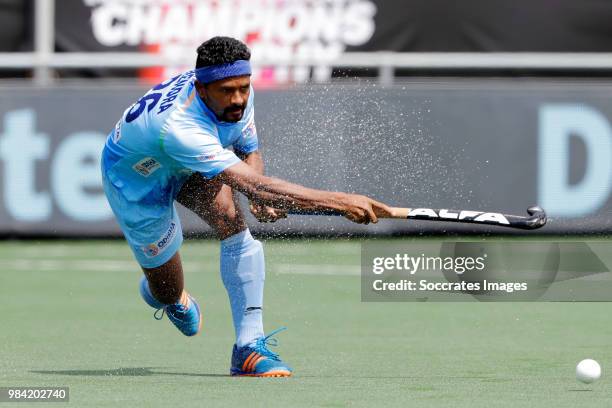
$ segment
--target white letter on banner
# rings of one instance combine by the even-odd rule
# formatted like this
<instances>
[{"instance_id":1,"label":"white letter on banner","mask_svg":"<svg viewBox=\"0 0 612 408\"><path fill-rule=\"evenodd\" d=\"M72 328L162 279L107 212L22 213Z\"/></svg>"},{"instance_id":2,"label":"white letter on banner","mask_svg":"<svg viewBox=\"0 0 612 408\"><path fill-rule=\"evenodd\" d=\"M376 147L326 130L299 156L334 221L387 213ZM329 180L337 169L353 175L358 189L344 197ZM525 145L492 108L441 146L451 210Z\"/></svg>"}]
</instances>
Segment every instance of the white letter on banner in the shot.
<instances>
[{"instance_id":1,"label":"white letter on banner","mask_svg":"<svg viewBox=\"0 0 612 408\"><path fill-rule=\"evenodd\" d=\"M113 215L107 203L104 193L91 194L86 192L83 188L96 189L101 189L100 156L106 139L102 134L95 132L79 132L70 136L59 145L52 163L51 182L55 198L59 207L67 216L80 221L98 221L107 219Z\"/></svg>"},{"instance_id":2,"label":"white letter on banner","mask_svg":"<svg viewBox=\"0 0 612 408\"><path fill-rule=\"evenodd\" d=\"M35 134L36 113L30 109L25 109L6 113L4 121L5 133L0 136L0 157L4 162L3 194L6 207L9 213L16 219L20 221L31 222L43 221L49 218L52 212L52 204L48 192L36 192L35 181L36 177L35 168L35 160L47 159L49 152L49 138L44 134Z\"/></svg>"},{"instance_id":3,"label":"white letter on banner","mask_svg":"<svg viewBox=\"0 0 612 408\"><path fill-rule=\"evenodd\" d=\"M540 107L539 134L539 204L552 216L578 217L594 213L606 202L609 196L612 180L612 132L606 118L598 111L585 105L569 104L550 104ZM575 185L571 185L569 179L570 157L570 139L572 135L579 136L586 146L586 170L583 179Z\"/></svg>"},{"instance_id":4,"label":"white letter on banner","mask_svg":"<svg viewBox=\"0 0 612 408\"><path fill-rule=\"evenodd\" d=\"M127 9L125 5L114 3L110 3L99 6L92 11L91 23L94 36L98 42L105 46L110 47L118 46L125 43L126 38L125 31L125 27L127 15Z\"/></svg>"}]
</instances>

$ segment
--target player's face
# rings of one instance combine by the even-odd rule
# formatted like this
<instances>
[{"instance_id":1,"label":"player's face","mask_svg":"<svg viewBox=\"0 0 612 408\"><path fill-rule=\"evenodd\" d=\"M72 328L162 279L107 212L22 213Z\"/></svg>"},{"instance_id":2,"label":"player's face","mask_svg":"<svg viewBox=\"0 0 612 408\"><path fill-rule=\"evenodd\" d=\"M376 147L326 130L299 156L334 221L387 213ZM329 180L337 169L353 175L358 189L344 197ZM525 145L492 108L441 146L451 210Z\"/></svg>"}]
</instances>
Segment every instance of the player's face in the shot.
<instances>
[{"instance_id":1,"label":"player's face","mask_svg":"<svg viewBox=\"0 0 612 408\"><path fill-rule=\"evenodd\" d=\"M237 122L241 120L244 114L250 94L250 76L244 76L234 77L223 80L216 81L206 85L198 83L197 88L199 95L206 104L215 114L219 120L227 122Z\"/></svg>"}]
</instances>

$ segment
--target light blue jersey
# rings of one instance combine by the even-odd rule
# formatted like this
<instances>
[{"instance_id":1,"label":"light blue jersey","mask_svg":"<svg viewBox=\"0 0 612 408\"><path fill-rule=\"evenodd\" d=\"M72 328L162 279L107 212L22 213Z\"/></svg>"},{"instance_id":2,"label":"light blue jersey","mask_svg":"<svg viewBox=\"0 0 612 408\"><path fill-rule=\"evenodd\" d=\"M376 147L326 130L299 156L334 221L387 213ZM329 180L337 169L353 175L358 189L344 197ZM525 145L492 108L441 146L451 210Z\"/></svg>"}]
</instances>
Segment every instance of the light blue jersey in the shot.
<instances>
[{"instance_id":1,"label":"light blue jersey","mask_svg":"<svg viewBox=\"0 0 612 408\"><path fill-rule=\"evenodd\" d=\"M183 183L195 172L199 172L206 178L212 178L240 161L234 152L247 154L258 150L258 141L254 118L253 98L254 94L252 90L242 119L237 123L221 122L199 97L195 87L194 71L188 71L155 86L133 105L126 110L107 139L102 158L103 185L110 204L120 225L138 260L143 267L153 268L164 263L177 251L182 241L182 233L174 202Z\"/></svg>"},{"instance_id":2,"label":"light blue jersey","mask_svg":"<svg viewBox=\"0 0 612 408\"><path fill-rule=\"evenodd\" d=\"M246 154L257 150L258 144L254 121L253 92L251 92L242 120L236 123L222 122L218 121L215 115L198 96L195 88L193 71L188 71L154 87L137 102L125 111L123 116L106 142L107 157L115 162L120 160L120 166L108 167L109 178L124 194L129 200L137 200L158 184L165 187L173 177L181 178L185 174L200 172L205 178L212 178L239 161L238 157L227 148L232 146L235 151Z\"/></svg>"}]
</instances>

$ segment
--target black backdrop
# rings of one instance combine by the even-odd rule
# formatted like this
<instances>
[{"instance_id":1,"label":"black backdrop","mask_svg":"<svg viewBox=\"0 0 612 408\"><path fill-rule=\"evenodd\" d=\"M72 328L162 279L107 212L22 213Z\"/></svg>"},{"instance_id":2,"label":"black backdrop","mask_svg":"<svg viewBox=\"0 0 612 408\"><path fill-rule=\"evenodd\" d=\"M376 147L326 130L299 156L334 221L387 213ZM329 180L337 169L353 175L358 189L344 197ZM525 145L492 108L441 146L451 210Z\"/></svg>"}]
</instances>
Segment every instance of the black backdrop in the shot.
<instances>
[{"instance_id":1,"label":"black backdrop","mask_svg":"<svg viewBox=\"0 0 612 408\"><path fill-rule=\"evenodd\" d=\"M32 0L0 0L0 52L32 51L32 23L33 17L31 8L32 4Z\"/></svg>"},{"instance_id":2,"label":"black backdrop","mask_svg":"<svg viewBox=\"0 0 612 408\"><path fill-rule=\"evenodd\" d=\"M367 0L375 4L377 9L375 20L376 29L372 38L364 45L357 47L349 47L347 51L370 51L381 50L433 52L481 52L549 51L560 52L612 52L612 1L594 0L425 0ZM83 0L56 0L57 48L64 51L107 51L108 49L97 42L92 33L90 21L91 11ZM123 45L112 50L128 50L137 48ZM366 0L345 0L347 3Z\"/></svg>"},{"instance_id":3,"label":"black backdrop","mask_svg":"<svg viewBox=\"0 0 612 408\"><path fill-rule=\"evenodd\" d=\"M358 49L353 48L348 50L372 51L379 50L434 52L531 52L540 51L563 52L612 52L612 2L599 0L398 0L377 0L378 11L376 15L376 31L369 43Z\"/></svg>"},{"instance_id":4,"label":"black backdrop","mask_svg":"<svg viewBox=\"0 0 612 408\"><path fill-rule=\"evenodd\" d=\"M376 4L377 10L375 17L376 30L372 38L365 45L358 47L349 47L349 51L393 50L398 51L484 51L507 51L612 52L612 2L599 0L460 0L371 0ZM92 33L90 21L91 10L83 0L58 0L56 4L56 37L58 51L102 51L108 49L97 42ZM29 50L32 46L33 13L31 0L0 0L0 52ZM136 47L120 46L117 50L129 50Z\"/></svg>"}]
</instances>

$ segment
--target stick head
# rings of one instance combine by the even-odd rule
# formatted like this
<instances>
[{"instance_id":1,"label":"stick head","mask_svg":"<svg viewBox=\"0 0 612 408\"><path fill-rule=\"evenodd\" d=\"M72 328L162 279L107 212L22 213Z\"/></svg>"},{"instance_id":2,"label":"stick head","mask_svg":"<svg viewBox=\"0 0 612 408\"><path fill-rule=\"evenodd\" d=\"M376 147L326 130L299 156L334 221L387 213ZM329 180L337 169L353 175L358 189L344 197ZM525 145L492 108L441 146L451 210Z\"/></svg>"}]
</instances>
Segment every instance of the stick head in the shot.
<instances>
[{"instance_id":1,"label":"stick head","mask_svg":"<svg viewBox=\"0 0 612 408\"><path fill-rule=\"evenodd\" d=\"M530 229L536 229L541 227L545 225L547 221L547 217L545 211L541 207L537 206L532 206L526 210L531 217L527 219L526 224Z\"/></svg>"}]
</instances>

